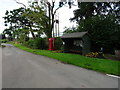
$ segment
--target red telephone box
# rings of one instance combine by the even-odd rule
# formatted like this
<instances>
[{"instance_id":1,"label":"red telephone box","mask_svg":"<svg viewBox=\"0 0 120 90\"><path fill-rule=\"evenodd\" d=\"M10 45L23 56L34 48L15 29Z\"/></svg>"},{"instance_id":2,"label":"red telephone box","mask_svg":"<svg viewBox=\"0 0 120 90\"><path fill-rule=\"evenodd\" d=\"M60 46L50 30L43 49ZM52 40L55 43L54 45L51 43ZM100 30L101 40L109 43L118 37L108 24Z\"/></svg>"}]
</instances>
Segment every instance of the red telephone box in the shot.
<instances>
[{"instance_id":1,"label":"red telephone box","mask_svg":"<svg viewBox=\"0 0 120 90\"><path fill-rule=\"evenodd\" d=\"M49 50L52 51L54 46L54 38L49 38Z\"/></svg>"}]
</instances>

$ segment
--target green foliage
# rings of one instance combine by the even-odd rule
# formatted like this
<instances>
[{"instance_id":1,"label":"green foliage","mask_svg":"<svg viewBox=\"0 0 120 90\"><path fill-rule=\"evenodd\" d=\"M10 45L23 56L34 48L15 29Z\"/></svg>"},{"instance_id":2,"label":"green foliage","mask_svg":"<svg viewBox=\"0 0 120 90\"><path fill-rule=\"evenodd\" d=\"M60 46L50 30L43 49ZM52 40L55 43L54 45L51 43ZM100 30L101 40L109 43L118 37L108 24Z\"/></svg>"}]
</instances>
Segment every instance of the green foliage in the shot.
<instances>
[{"instance_id":1,"label":"green foliage","mask_svg":"<svg viewBox=\"0 0 120 90\"><path fill-rule=\"evenodd\" d=\"M23 34L21 34L19 39L20 43L23 43L29 40L29 36L28 38L27 35Z\"/></svg>"},{"instance_id":2,"label":"green foliage","mask_svg":"<svg viewBox=\"0 0 120 90\"><path fill-rule=\"evenodd\" d=\"M34 40L30 39L30 40L24 43L27 47L35 49L46 49L47 47L46 43L44 38L37 38Z\"/></svg>"},{"instance_id":3,"label":"green foliage","mask_svg":"<svg viewBox=\"0 0 120 90\"><path fill-rule=\"evenodd\" d=\"M104 52L111 53L115 52L114 51L114 49L120 49L120 20L119 16L120 4L119 2L88 2L79 2L78 5L79 8L75 10L74 11L74 17L70 19L73 21L74 19L79 24L78 29L79 30L71 31L73 32L89 31L87 32L90 34L92 43L92 51L99 51L100 49L100 47L102 47L104 48ZM67 32L71 32L69 29Z\"/></svg>"},{"instance_id":4,"label":"green foliage","mask_svg":"<svg viewBox=\"0 0 120 90\"><path fill-rule=\"evenodd\" d=\"M10 36L12 39L12 31L13 33L12 27L8 27L10 28L4 30L3 33L4 35L7 34L9 38Z\"/></svg>"},{"instance_id":5,"label":"green foliage","mask_svg":"<svg viewBox=\"0 0 120 90\"><path fill-rule=\"evenodd\" d=\"M54 37L54 50L61 50L63 47L63 42L61 38L60 37L56 37L55 39Z\"/></svg>"},{"instance_id":6,"label":"green foliage","mask_svg":"<svg viewBox=\"0 0 120 90\"><path fill-rule=\"evenodd\" d=\"M2 39L1 38L0 43L7 43L8 41L8 39Z\"/></svg>"},{"instance_id":7,"label":"green foliage","mask_svg":"<svg viewBox=\"0 0 120 90\"><path fill-rule=\"evenodd\" d=\"M31 21L26 17L22 15L24 14L26 9L21 7L22 8L15 9L10 11L6 11L4 18L3 16L4 20L4 22L7 26L8 23L9 27L10 28L5 29L3 32L3 33L8 35L10 37L15 39L15 37L19 37L19 33L18 30L22 28L22 29L26 30L27 30L27 33L29 33L29 32L27 29L29 29L32 28L32 21ZM33 30L29 30L32 32L33 32ZM23 28L28 28L26 29L25 29ZM32 35L34 36L33 33ZM23 31L22 33L24 33Z\"/></svg>"},{"instance_id":8,"label":"green foliage","mask_svg":"<svg viewBox=\"0 0 120 90\"><path fill-rule=\"evenodd\" d=\"M28 35L29 33L28 32L29 30L26 29L18 29L18 30L17 29L15 33L16 33L16 35L18 35L17 38L19 40L20 43L24 43L29 40L29 37L28 37L29 35ZM19 34L19 35L18 34Z\"/></svg>"},{"instance_id":9,"label":"green foliage","mask_svg":"<svg viewBox=\"0 0 120 90\"><path fill-rule=\"evenodd\" d=\"M22 15L25 11L25 8L17 8L19 9L15 9L10 11L6 11L5 16L3 17L5 21L5 24L10 24L10 25L12 28L13 31L13 28L22 27L20 26L24 26L29 23L28 22L28 21L25 16L24 18Z\"/></svg>"},{"instance_id":10,"label":"green foliage","mask_svg":"<svg viewBox=\"0 0 120 90\"><path fill-rule=\"evenodd\" d=\"M30 40L24 43L24 45L30 48L35 48L34 41L35 40L30 39Z\"/></svg>"},{"instance_id":11,"label":"green foliage","mask_svg":"<svg viewBox=\"0 0 120 90\"><path fill-rule=\"evenodd\" d=\"M26 17L31 21L32 21L32 23L36 24L32 27L37 28L39 28L35 30L38 34L42 34L44 32L48 38L49 37L52 35L52 34L49 28L49 24L48 20L49 20L47 15L46 14L46 13L43 8L43 7L38 4L35 2L34 2L28 7L30 8L27 8L25 13L22 15Z\"/></svg>"},{"instance_id":12,"label":"green foliage","mask_svg":"<svg viewBox=\"0 0 120 90\"><path fill-rule=\"evenodd\" d=\"M81 20L87 19L93 16L100 15L104 15L108 14L106 15L110 14L115 15L117 23L118 22L120 22L119 14L120 8L120 3L118 2L78 2L78 9L74 10L73 14L74 12L74 17L70 19L73 20L74 20L78 22L78 23L82 21Z\"/></svg>"},{"instance_id":13,"label":"green foliage","mask_svg":"<svg viewBox=\"0 0 120 90\"><path fill-rule=\"evenodd\" d=\"M6 39L6 38L5 34L0 34L0 39L3 38L1 39Z\"/></svg>"},{"instance_id":14,"label":"green foliage","mask_svg":"<svg viewBox=\"0 0 120 90\"><path fill-rule=\"evenodd\" d=\"M39 36L44 33L45 33L48 38L52 37L52 29L50 29L51 26L49 22L50 21L46 13L46 11L44 7L43 8L44 4L41 2L45 2L42 0L39 4L36 2L32 2L28 4L30 5L26 8L21 8L23 7L9 11L6 11L4 18L4 20L5 26L9 26L9 28L5 30L4 29L4 34L6 34L13 38L15 38L17 35L19 38L19 33L18 35L17 30L23 28L23 29L26 28L30 30L26 32L29 32L27 33L31 32L32 36L34 39L37 38L34 33L35 32L37 32L38 37Z\"/></svg>"},{"instance_id":15,"label":"green foliage","mask_svg":"<svg viewBox=\"0 0 120 90\"><path fill-rule=\"evenodd\" d=\"M114 15L101 15L103 16L98 15L97 16L91 17L87 19L83 20L80 21L82 22L80 22L78 27L76 28L78 29L73 31L76 32L81 32L88 31L89 35L90 35L92 47L91 48L93 52L98 52L102 46L103 48L105 53L113 53L115 48L120 48L120 23L119 25L116 21L116 19Z\"/></svg>"},{"instance_id":16,"label":"green foliage","mask_svg":"<svg viewBox=\"0 0 120 90\"><path fill-rule=\"evenodd\" d=\"M98 16L94 17L84 20L79 24L77 32L78 31L88 31L88 33L89 33L91 37L92 45L93 46L92 49L95 50L99 51L100 47L103 47L104 48L104 52L110 52L110 53L114 52L115 45L118 45L120 40L119 36L120 34L120 25L116 23L115 22L115 17L111 15L106 15L108 16Z\"/></svg>"},{"instance_id":17,"label":"green foliage","mask_svg":"<svg viewBox=\"0 0 120 90\"><path fill-rule=\"evenodd\" d=\"M65 27L64 29L65 29L63 33L70 33L77 32L75 27L69 28Z\"/></svg>"}]
</instances>

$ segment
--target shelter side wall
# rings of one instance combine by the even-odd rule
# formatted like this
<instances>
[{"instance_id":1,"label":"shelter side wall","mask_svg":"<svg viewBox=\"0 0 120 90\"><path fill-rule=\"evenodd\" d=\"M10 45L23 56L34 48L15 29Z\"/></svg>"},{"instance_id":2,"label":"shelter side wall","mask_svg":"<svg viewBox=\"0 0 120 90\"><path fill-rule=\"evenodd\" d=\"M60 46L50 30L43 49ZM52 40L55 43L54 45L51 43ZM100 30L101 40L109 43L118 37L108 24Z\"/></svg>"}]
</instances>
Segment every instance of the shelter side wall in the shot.
<instances>
[{"instance_id":1,"label":"shelter side wall","mask_svg":"<svg viewBox=\"0 0 120 90\"><path fill-rule=\"evenodd\" d=\"M88 35L85 35L85 37L84 35L82 39L84 43L83 44L83 50L82 48L83 55L85 55L90 52L90 46L91 48L90 39Z\"/></svg>"}]
</instances>

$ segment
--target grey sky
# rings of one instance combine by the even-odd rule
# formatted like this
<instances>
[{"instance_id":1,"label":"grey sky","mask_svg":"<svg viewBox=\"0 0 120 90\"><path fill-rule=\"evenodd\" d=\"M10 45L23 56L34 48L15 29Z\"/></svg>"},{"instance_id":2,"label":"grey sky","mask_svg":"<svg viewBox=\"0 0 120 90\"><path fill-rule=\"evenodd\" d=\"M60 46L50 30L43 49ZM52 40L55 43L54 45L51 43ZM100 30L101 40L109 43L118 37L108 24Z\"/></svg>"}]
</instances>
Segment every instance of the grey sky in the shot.
<instances>
[{"instance_id":1,"label":"grey sky","mask_svg":"<svg viewBox=\"0 0 120 90\"><path fill-rule=\"evenodd\" d=\"M66 25L66 27L71 27L77 25L74 23L70 23L69 19L71 18L69 17L73 17L73 10L77 8L77 6L72 7L72 9L68 9L70 8L65 6L61 8L56 12L59 13L60 27L60 32L63 32L65 30L63 29ZM13 0L0 0L0 8L1 6L0 11L0 33L6 28L8 28L4 26L4 19L2 18L5 14L6 10L11 10L16 9L22 6L23 5L18 4ZM21 2L27 5L28 0L19 0L19 2ZM48 0L50 1L52 0ZM59 0L55 0L57 1Z\"/></svg>"}]
</instances>

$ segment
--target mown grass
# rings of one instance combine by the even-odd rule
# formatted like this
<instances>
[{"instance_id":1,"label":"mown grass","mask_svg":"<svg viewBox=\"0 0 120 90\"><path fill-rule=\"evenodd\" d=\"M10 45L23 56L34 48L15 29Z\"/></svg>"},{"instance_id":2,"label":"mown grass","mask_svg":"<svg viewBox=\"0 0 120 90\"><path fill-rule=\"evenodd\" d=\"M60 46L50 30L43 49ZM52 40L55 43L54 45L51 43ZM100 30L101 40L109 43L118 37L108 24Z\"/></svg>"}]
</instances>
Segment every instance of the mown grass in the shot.
<instances>
[{"instance_id":1,"label":"mown grass","mask_svg":"<svg viewBox=\"0 0 120 90\"><path fill-rule=\"evenodd\" d=\"M120 76L120 72L119 69L120 63L119 61L115 61L107 59L105 59L91 58L75 54L61 53L55 53L52 51L45 50L31 49L26 47L19 44L15 44L13 45L20 49L36 54L46 56L51 58L56 59L63 62L74 65L88 69L94 70L100 72L110 74L116 75Z\"/></svg>"}]
</instances>

